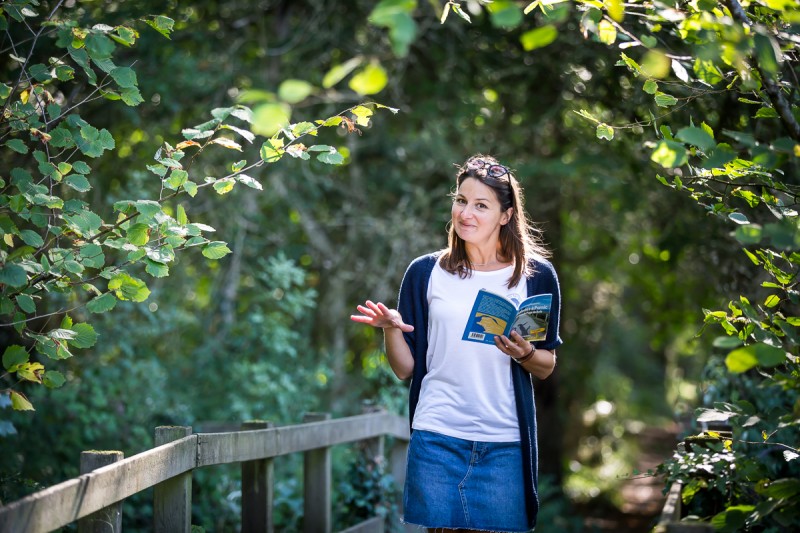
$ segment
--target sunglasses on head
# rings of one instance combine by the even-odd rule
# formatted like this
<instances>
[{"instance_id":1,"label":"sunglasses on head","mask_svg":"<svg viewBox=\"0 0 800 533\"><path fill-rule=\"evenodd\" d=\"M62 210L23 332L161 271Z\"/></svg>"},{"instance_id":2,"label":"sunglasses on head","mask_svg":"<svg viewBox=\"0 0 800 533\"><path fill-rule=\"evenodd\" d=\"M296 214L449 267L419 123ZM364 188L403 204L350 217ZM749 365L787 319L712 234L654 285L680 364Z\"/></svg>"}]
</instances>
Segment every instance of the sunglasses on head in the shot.
<instances>
[{"instance_id":1,"label":"sunglasses on head","mask_svg":"<svg viewBox=\"0 0 800 533\"><path fill-rule=\"evenodd\" d=\"M469 170L473 171L484 170L487 176L494 178L499 178L510 173L508 168L499 164L490 163L482 159L472 159L467 162L466 167Z\"/></svg>"}]
</instances>

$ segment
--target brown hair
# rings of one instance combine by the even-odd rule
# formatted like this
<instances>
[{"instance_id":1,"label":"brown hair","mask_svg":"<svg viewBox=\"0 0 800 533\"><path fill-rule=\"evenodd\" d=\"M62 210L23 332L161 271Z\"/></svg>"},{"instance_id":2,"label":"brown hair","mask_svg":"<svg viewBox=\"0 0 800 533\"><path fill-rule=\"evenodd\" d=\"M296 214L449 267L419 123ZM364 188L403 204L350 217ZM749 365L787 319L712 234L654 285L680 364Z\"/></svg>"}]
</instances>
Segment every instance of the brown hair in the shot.
<instances>
[{"instance_id":1,"label":"brown hair","mask_svg":"<svg viewBox=\"0 0 800 533\"><path fill-rule=\"evenodd\" d=\"M478 154L469 158L458 170L456 177L456 191L466 178L474 178L493 190L501 206L502 211L513 208L511 216L507 224L500 227L500 260L513 262L514 270L508 281L508 287L516 286L523 276L532 274L529 260L535 255L546 257L550 255L541 238L541 232L527 217L524 210L524 197L522 189L510 169L501 164L492 156ZM452 274L457 273L462 279L471 275L473 266L467 254L465 242L459 237L451 223L448 232L448 246L439 261L443 269ZM508 172L498 177L491 176L487 169L489 165L498 165ZM476 160L482 160L486 165L469 165Z\"/></svg>"}]
</instances>

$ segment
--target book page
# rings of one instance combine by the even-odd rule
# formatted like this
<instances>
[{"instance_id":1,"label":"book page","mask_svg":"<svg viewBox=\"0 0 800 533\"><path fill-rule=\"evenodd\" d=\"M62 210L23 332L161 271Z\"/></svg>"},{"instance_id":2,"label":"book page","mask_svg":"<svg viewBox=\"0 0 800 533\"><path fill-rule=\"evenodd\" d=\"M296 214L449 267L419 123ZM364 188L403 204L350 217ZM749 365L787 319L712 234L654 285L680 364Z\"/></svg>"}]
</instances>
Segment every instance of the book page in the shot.
<instances>
[{"instance_id":1,"label":"book page","mask_svg":"<svg viewBox=\"0 0 800 533\"><path fill-rule=\"evenodd\" d=\"M516 331L528 342L540 341L546 338L552 301L552 294L539 294L526 299L522 303L512 326L512 331Z\"/></svg>"},{"instance_id":2,"label":"book page","mask_svg":"<svg viewBox=\"0 0 800 533\"><path fill-rule=\"evenodd\" d=\"M505 333L508 329L508 325L513 319L516 313L514 305L503 297L485 290L480 290L476 299L463 335L462 340L477 342L488 344L494 344L494 337Z\"/></svg>"}]
</instances>

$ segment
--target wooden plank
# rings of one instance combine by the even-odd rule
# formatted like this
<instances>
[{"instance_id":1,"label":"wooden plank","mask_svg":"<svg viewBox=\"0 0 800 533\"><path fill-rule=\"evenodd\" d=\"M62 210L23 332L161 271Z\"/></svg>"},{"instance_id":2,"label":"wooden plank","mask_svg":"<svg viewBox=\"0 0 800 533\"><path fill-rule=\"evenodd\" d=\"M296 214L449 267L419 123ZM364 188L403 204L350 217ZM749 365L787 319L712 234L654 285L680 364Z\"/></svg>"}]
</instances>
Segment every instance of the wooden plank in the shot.
<instances>
[{"instance_id":1,"label":"wooden plank","mask_svg":"<svg viewBox=\"0 0 800 533\"><path fill-rule=\"evenodd\" d=\"M340 533L384 533L386 519L382 517L374 517L339 532Z\"/></svg>"},{"instance_id":2,"label":"wooden plank","mask_svg":"<svg viewBox=\"0 0 800 533\"><path fill-rule=\"evenodd\" d=\"M666 533L668 527L671 522L677 522L680 520L681 508L681 496L682 484L675 481L672 485L668 494L658 522L653 530L653 533Z\"/></svg>"},{"instance_id":3,"label":"wooden plank","mask_svg":"<svg viewBox=\"0 0 800 533\"><path fill-rule=\"evenodd\" d=\"M407 440L409 435L407 418L384 412L356 416L332 420L243 432L198 434L198 467L268 458L372 438L386 434Z\"/></svg>"},{"instance_id":4,"label":"wooden plank","mask_svg":"<svg viewBox=\"0 0 800 533\"><path fill-rule=\"evenodd\" d=\"M197 436L193 435L184 439L152 449L48 488L0 508L0 533L17 533L21 531L28 533L48 532L57 529L163 481L192 469L196 464Z\"/></svg>"}]
</instances>

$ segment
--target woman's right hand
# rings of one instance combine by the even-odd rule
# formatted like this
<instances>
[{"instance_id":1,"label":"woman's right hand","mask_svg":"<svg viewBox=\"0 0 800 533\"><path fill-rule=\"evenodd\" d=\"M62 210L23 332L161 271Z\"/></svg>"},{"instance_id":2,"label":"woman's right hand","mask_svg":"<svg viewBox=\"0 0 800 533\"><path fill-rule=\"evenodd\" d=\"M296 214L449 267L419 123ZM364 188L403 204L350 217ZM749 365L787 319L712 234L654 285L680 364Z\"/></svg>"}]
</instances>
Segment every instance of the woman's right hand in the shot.
<instances>
[{"instance_id":1,"label":"woman's right hand","mask_svg":"<svg viewBox=\"0 0 800 533\"><path fill-rule=\"evenodd\" d=\"M367 300L364 305L358 305L357 308L361 315L351 315L351 320L383 329L398 329L404 332L410 332L414 330L413 326L404 323L400 314L397 310L390 309L382 303L377 303Z\"/></svg>"}]
</instances>

